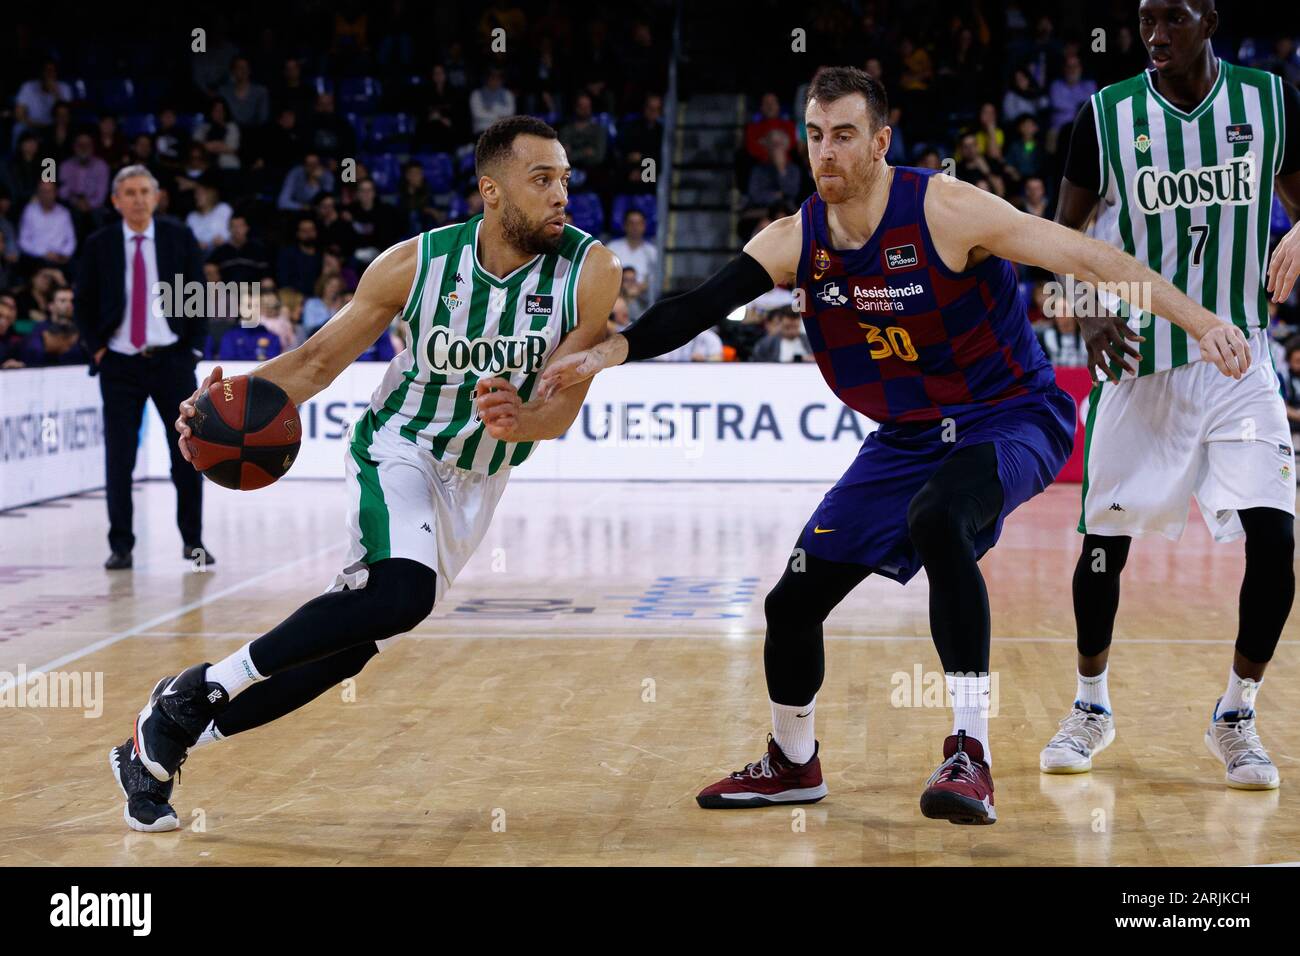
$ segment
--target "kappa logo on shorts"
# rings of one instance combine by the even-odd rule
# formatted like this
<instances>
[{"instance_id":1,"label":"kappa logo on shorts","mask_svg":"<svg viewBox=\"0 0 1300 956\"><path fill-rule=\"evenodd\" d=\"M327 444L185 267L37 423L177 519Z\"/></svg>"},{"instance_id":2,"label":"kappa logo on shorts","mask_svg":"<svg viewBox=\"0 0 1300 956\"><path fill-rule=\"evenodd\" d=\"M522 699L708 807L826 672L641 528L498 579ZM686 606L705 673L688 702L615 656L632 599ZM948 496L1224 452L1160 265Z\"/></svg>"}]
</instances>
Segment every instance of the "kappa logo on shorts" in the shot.
<instances>
[{"instance_id":1,"label":"kappa logo on shorts","mask_svg":"<svg viewBox=\"0 0 1300 956\"><path fill-rule=\"evenodd\" d=\"M427 521L421 524L420 529L421 530L429 533L433 533L431 528Z\"/></svg>"},{"instance_id":2,"label":"kappa logo on shorts","mask_svg":"<svg viewBox=\"0 0 1300 956\"><path fill-rule=\"evenodd\" d=\"M884 250L886 268L892 270L902 269L916 266L919 262L915 244L909 244L893 247Z\"/></svg>"},{"instance_id":3,"label":"kappa logo on shorts","mask_svg":"<svg viewBox=\"0 0 1300 956\"><path fill-rule=\"evenodd\" d=\"M1123 512L1126 510L1120 504L1116 503L1112 503L1108 510L1112 511Z\"/></svg>"}]
</instances>

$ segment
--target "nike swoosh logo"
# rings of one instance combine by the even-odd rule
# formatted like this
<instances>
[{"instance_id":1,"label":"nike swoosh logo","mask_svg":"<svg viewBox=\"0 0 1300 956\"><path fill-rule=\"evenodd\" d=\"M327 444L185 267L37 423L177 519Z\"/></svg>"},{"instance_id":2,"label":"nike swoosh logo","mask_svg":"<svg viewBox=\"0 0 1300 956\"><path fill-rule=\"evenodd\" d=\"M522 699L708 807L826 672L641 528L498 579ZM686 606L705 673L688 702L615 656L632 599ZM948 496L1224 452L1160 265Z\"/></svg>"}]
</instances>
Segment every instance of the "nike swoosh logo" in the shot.
<instances>
[{"instance_id":1,"label":"nike swoosh logo","mask_svg":"<svg viewBox=\"0 0 1300 956\"><path fill-rule=\"evenodd\" d=\"M823 529L818 526L814 528L814 534L818 534L831 533L837 529Z\"/></svg>"},{"instance_id":2,"label":"nike swoosh logo","mask_svg":"<svg viewBox=\"0 0 1300 956\"><path fill-rule=\"evenodd\" d=\"M808 717L811 713L811 710L810 712L802 714L796 714L796 717L800 719Z\"/></svg>"},{"instance_id":3,"label":"nike swoosh logo","mask_svg":"<svg viewBox=\"0 0 1300 956\"><path fill-rule=\"evenodd\" d=\"M814 272L813 277L814 281L818 281L824 276L825 272Z\"/></svg>"}]
</instances>

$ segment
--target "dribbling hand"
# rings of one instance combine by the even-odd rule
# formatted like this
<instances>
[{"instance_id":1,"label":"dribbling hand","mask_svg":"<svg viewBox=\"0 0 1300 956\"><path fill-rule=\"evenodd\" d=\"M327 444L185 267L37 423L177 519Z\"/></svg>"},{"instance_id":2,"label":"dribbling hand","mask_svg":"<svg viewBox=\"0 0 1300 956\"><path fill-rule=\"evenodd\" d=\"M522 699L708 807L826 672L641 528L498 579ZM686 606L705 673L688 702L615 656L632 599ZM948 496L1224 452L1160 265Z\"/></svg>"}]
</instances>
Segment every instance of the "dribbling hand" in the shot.
<instances>
[{"instance_id":1,"label":"dribbling hand","mask_svg":"<svg viewBox=\"0 0 1300 956\"><path fill-rule=\"evenodd\" d=\"M212 384L223 379L222 369L219 365L214 367L189 399L182 401L179 407L179 415L174 426L180 436L178 443L182 455L187 462L193 462L192 451L187 440L193 436L188 420L195 415L195 404Z\"/></svg>"}]
</instances>

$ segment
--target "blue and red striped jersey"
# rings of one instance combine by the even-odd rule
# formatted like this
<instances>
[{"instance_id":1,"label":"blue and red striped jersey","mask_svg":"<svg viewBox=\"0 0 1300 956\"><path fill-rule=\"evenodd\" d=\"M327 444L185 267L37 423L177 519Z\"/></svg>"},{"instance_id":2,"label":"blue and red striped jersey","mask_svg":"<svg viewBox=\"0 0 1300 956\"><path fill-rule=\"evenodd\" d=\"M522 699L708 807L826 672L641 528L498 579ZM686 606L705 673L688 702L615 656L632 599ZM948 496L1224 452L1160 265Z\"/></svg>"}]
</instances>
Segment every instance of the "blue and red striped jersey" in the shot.
<instances>
[{"instance_id":1,"label":"blue and red striped jersey","mask_svg":"<svg viewBox=\"0 0 1300 956\"><path fill-rule=\"evenodd\" d=\"M1054 372L1030 326L1011 263L992 255L968 272L953 272L942 262L933 245L924 214L925 194L933 170L896 166L883 219L866 245L856 250L833 249L829 239L826 205L815 192L802 206L802 246L796 282L803 291L805 328L823 377L842 402L879 423L933 422L1055 386Z\"/></svg>"}]
</instances>

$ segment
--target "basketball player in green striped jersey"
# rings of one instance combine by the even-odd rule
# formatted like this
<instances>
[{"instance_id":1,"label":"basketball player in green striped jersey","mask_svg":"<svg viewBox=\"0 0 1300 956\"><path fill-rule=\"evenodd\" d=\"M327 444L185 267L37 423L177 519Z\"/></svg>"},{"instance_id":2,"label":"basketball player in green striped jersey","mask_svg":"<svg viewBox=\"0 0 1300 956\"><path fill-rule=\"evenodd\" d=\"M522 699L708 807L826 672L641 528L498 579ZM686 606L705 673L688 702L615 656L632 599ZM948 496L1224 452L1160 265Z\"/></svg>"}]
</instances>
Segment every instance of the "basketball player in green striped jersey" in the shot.
<instances>
[{"instance_id":1,"label":"basketball player in green striped jersey","mask_svg":"<svg viewBox=\"0 0 1300 956\"><path fill-rule=\"evenodd\" d=\"M344 448L349 552L332 586L275 628L212 666L204 662L158 682L139 716L133 737L110 753L110 766L128 800L124 818L134 830L173 830L178 824L170 799L173 777L191 749L281 718L357 672L382 648L424 620L482 541L512 469L524 463L537 442L563 435L581 408L586 389L574 389L540 402L532 395L545 363L601 342L623 276L619 260L590 235L564 222L570 167L554 130L539 120L518 115L497 121L481 135L475 152L484 212L464 223L437 228L389 248L365 270L353 300L304 344L256 368L252 374L276 383L298 405L324 389L400 316L411 345L392 360L366 411L352 425ZM182 409L176 424L187 459L193 401L222 374L217 367ZM506 403L486 425L478 416L480 402Z\"/></svg>"},{"instance_id":2,"label":"basketball player in green striped jersey","mask_svg":"<svg viewBox=\"0 0 1300 956\"><path fill-rule=\"evenodd\" d=\"M1245 574L1241 585L1234 657L1225 689L1213 706L1206 700L1205 746L1223 765L1228 787L1264 791L1279 786L1279 774L1255 729L1257 695L1292 605L1296 480L1290 431L1268 342L1268 298L1288 295L1293 280L1268 267L1270 216L1275 192L1295 220L1300 204L1300 94L1276 75L1220 61L1210 45L1219 21L1213 0L1143 0L1136 5L1140 32L1154 68L1098 91L1080 111L1074 127L1058 206L1057 221L1090 232L1143 261L1195 301L1242 329L1252 348L1251 370L1237 380L1218 374L1181 329L1116 300L1079 316L1095 378L1087 409L1082 516L1083 549L1072 581L1079 653L1075 704L1039 757L1044 773L1083 773L1116 735L1106 671L1123 570L1133 536L1155 534L1177 541L1182 533L1193 496L1216 542L1245 538Z\"/></svg>"}]
</instances>

